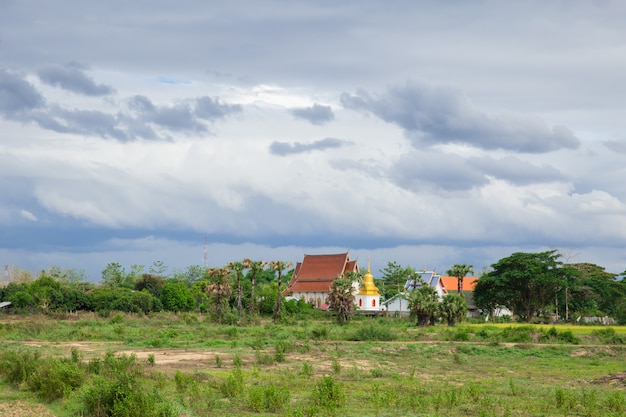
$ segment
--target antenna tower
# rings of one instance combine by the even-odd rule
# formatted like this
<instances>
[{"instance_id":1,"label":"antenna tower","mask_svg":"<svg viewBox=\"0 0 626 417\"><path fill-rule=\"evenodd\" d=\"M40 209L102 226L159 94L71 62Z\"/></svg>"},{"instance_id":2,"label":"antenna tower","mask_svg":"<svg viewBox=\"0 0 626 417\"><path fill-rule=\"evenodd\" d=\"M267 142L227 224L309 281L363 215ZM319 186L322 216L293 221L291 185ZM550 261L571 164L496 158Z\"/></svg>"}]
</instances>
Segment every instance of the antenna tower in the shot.
<instances>
[{"instance_id":1,"label":"antenna tower","mask_svg":"<svg viewBox=\"0 0 626 417\"><path fill-rule=\"evenodd\" d=\"M203 264L205 268L207 267L208 255L207 236L205 236L204 239L203 259Z\"/></svg>"}]
</instances>

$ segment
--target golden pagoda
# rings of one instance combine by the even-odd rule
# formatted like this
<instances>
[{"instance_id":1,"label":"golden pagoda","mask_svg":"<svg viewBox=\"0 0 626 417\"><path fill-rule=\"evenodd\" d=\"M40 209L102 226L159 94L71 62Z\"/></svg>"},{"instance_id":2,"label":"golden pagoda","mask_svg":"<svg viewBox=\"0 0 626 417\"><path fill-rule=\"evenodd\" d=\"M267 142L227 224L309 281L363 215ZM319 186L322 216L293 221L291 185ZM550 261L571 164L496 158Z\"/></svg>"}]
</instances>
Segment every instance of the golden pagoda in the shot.
<instances>
[{"instance_id":1,"label":"golden pagoda","mask_svg":"<svg viewBox=\"0 0 626 417\"><path fill-rule=\"evenodd\" d=\"M378 288L374 285L374 278L371 273L369 257L368 259L368 266L367 271L363 278L363 284L356 295L356 302L360 310L380 310L380 296Z\"/></svg>"}]
</instances>

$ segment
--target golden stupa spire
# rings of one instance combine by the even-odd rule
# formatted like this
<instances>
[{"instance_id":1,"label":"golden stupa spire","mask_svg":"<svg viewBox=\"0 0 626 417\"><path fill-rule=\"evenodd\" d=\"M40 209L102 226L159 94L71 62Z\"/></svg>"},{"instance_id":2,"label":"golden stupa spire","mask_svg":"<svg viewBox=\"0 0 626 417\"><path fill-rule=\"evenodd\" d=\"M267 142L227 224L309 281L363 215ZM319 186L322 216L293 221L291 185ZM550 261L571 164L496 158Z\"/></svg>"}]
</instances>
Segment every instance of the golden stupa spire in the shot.
<instances>
[{"instance_id":1,"label":"golden stupa spire","mask_svg":"<svg viewBox=\"0 0 626 417\"><path fill-rule=\"evenodd\" d=\"M370 266L370 259L368 256L368 265L367 272L364 276L363 282L363 286L359 290L358 295L380 296L378 289L374 283L374 278L371 273Z\"/></svg>"}]
</instances>

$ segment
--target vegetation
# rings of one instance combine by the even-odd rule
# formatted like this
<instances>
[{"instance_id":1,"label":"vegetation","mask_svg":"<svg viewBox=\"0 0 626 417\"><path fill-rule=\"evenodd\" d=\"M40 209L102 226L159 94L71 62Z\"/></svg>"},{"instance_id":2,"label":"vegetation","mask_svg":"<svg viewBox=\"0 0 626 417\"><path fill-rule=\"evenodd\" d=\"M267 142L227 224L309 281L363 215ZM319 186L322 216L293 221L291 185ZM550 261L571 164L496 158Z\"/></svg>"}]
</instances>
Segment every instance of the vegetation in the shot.
<instances>
[{"instance_id":1,"label":"vegetation","mask_svg":"<svg viewBox=\"0 0 626 417\"><path fill-rule=\"evenodd\" d=\"M333 281L329 294L328 301L331 309L335 311L338 324L344 324L351 320L355 307L355 297L353 293L353 284L350 279L340 277Z\"/></svg>"},{"instance_id":2,"label":"vegetation","mask_svg":"<svg viewBox=\"0 0 626 417\"><path fill-rule=\"evenodd\" d=\"M245 326L211 323L208 317L194 313L118 314L108 319L95 314L0 315L0 403L12 405L33 403L44 404L58 416L218 416L243 415L310 416L403 416L410 415L439 416L624 416L626 376L623 372L623 357L626 352L626 328L619 327L463 324L453 328L443 325L419 327L409 320L355 316L348 325L338 325L332 317L275 324L271 318Z\"/></svg>"},{"instance_id":3,"label":"vegetation","mask_svg":"<svg viewBox=\"0 0 626 417\"><path fill-rule=\"evenodd\" d=\"M456 277L458 281L457 292L459 295L462 294L463 288L463 278L470 274L474 274L473 266L466 264L455 264L446 272L450 276Z\"/></svg>"}]
</instances>

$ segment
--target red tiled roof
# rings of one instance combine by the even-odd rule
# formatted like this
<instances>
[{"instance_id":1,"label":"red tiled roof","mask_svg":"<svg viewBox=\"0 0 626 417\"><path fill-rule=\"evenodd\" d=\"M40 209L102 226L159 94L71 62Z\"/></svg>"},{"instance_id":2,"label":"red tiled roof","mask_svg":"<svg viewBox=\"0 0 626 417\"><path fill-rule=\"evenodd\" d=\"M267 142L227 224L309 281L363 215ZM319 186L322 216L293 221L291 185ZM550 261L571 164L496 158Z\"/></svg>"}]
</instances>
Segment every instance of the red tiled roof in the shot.
<instances>
[{"instance_id":1,"label":"red tiled roof","mask_svg":"<svg viewBox=\"0 0 626 417\"><path fill-rule=\"evenodd\" d=\"M323 255L305 255L303 261L297 263L292 277L284 293L298 292L328 292L332 283L338 276L343 275L347 272L358 272L358 265L356 261L350 261L348 252L341 254Z\"/></svg>"},{"instance_id":2,"label":"red tiled roof","mask_svg":"<svg viewBox=\"0 0 626 417\"><path fill-rule=\"evenodd\" d=\"M299 281L318 281L333 280L337 278L337 276L344 273L346 265L349 261L349 256L347 252L342 254L328 255L305 255L297 274L294 271L294 276Z\"/></svg>"},{"instance_id":3,"label":"red tiled roof","mask_svg":"<svg viewBox=\"0 0 626 417\"><path fill-rule=\"evenodd\" d=\"M442 276L441 278L444 288L448 291L458 291L458 278L450 276ZM462 291L473 291L477 281L478 281L478 277L464 277L462 284Z\"/></svg>"}]
</instances>

